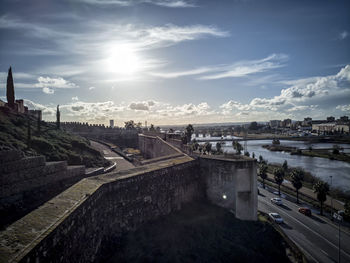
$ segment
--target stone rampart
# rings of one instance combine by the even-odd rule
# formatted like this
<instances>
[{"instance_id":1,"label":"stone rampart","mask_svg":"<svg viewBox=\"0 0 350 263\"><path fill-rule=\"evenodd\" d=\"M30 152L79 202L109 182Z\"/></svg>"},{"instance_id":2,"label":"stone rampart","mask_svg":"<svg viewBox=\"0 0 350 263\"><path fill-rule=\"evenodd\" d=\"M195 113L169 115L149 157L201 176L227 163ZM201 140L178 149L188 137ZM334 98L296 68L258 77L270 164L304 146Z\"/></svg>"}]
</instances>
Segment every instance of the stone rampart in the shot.
<instances>
[{"instance_id":1,"label":"stone rampart","mask_svg":"<svg viewBox=\"0 0 350 263\"><path fill-rule=\"evenodd\" d=\"M249 158L243 158L231 159L213 156L203 156L199 158L201 173L205 178L206 194L207 198L213 203L233 211L237 218L245 220L257 220L257 185L256 164L256 160Z\"/></svg>"},{"instance_id":2,"label":"stone rampart","mask_svg":"<svg viewBox=\"0 0 350 263\"><path fill-rule=\"evenodd\" d=\"M24 157L17 151L3 151L5 158L0 158L1 163L0 170L0 224L3 225L22 215L55 196L68 187L84 177L85 173L85 166L67 166L67 162L45 162L45 157L41 156L31 157ZM6 152L8 152L8 155L4 154Z\"/></svg>"},{"instance_id":3,"label":"stone rampart","mask_svg":"<svg viewBox=\"0 0 350 263\"><path fill-rule=\"evenodd\" d=\"M145 135L143 134L139 134L139 141L138 143L139 147L138 147L145 158L150 159L162 157L177 154L183 154L181 151L161 138L157 136L157 137Z\"/></svg>"},{"instance_id":4,"label":"stone rampart","mask_svg":"<svg viewBox=\"0 0 350 263\"><path fill-rule=\"evenodd\" d=\"M83 179L36 210L17 221L0 234L1 245L0 250L0 262L91 262L103 260L104 249L108 248L108 244L115 244L123 233L135 229L150 220L180 209L182 204L198 199L204 198L204 190L199 172L198 161L186 156L128 170Z\"/></svg>"}]
</instances>

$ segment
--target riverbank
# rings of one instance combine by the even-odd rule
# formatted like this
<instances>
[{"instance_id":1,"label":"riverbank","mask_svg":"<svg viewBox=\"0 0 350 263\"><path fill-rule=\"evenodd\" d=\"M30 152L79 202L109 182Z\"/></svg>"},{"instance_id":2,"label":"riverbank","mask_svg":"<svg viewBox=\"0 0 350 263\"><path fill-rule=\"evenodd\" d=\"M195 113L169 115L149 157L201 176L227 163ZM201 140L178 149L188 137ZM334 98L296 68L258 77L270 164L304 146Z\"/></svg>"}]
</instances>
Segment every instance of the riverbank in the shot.
<instances>
[{"instance_id":1,"label":"riverbank","mask_svg":"<svg viewBox=\"0 0 350 263\"><path fill-rule=\"evenodd\" d=\"M268 145L263 145L262 147L271 151L280 151L287 152L293 155L302 155L311 157L315 157L326 158L331 160L335 160L342 161L350 163L350 157L348 154L340 152L337 148L321 149L300 149L296 147L287 146L281 145L276 145L270 144Z\"/></svg>"},{"instance_id":2,"label":"riverbank","mask_svg":"<svg viewBox=\"0 0 350 263\"><path fill-rule=\"evenodd\" d=\"M299 192L304 194L318 203L316 195L313 191L313 185L317 182L322 180L308 172L304 171L304 179L302 183L303 185ZM330 207L331 205L330 201L332 198L341 201L339 202L335 202L335 208L338 210L344 210L344 205L341 203L345 203L346 201L350 201L350 189L346 192L334 187L331 188L326 202ZM296 191L291 183L291 179L290 174L295 167L289 167L286 172L284 179L288 182L285 187L292 191ZM277 168L282 168L282 165L278 164L268 164L268 179L274 183L274 178L273 171Z\"/></svg>"}]
</instances>

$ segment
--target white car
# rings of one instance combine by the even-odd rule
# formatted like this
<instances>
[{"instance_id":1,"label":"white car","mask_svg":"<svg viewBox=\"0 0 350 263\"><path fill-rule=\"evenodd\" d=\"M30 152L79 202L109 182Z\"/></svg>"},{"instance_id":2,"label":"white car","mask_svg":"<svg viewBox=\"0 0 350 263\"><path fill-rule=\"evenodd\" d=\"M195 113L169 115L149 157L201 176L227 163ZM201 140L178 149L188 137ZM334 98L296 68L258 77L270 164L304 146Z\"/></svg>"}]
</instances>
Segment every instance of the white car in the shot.
<instances>
[{"instance_id":1,"label":"white car","mask_svg":"<svg viewBox=\"0 0 350 263\"><path fill-rule=\"evenodd\" d=\"M278 198L271 198L271 203L273 203L277 205L283 205L282 199Z\"/></svg>"},{"instance_id":2,"label":"white car","mask_svg":"<svg viewBox=\"0 0 350 263\"><path fill-rule=\"evenodd\" d=\"M276 223L281 224L283 223L283 220L281 216L277 213L269 213L269 217Z\"/></svg>"}]
</instances>

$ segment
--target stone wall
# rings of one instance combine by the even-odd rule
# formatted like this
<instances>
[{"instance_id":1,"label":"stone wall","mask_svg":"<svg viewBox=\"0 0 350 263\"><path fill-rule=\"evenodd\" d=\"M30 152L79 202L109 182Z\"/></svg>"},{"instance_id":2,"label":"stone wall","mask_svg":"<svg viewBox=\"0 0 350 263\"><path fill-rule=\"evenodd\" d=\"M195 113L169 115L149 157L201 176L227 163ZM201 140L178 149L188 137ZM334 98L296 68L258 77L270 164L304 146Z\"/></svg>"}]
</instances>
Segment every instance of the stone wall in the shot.
<instances>
[{"instance_id":1,"label":"stone wall","mask_svg":"<svg viewBox=\"0 0 350 263\"><path fill-rule=\"evenodd\" d=\"M131 147L132 148L137 148L138 146L138 134L137 130L131 130L112 128L107 128L103 129L100 129L88 131L75 131L67 130L89 139L98 140L109 142L110 142L121 148Z\"/></svg>"},{"instance_id":2,"label":"stone wall","mask_svg":"<svg viewBox=\"0 0 350 263\"><path fill-rule=\"evenodd\" d=\"M67 166L67 162L45 162L45 157L41 156L24 158L21 152L10 150L12 151L2 151L0 157L0 225L6 224L23 215L34 208L50 199L76 182L84 177L85 173L85 166Z\"/></svg>"},{"instance_id":3,"label":"stone wall","mask_svg":"<svg viewBox=\"0 0 350 263\"><path fill-rule=\"evenodd\" d=\"M12 225L0 234L1 245L0 250L0 262L91 262L102 260L105 253L101 248L107 249L109 244L115 244L123 233L135 229L150 220L180 209L182 204L198 199L204 198L204 190L199 172L198 162L186 156L175 159L132 169L84 179Z\"/></svg>"},{"instance_id":4,"label":"stone wall","mask_svg":"<svg viewBox=\"0 0 350 263\"><path fill-rule=\"evenodd\" d=\"M249 158L230 159L212 156L207 157L203 156L199 158L201 173L205 178L206 194L208 199L213 203L233 211L237 218L245 220L257 220L257 185L256 164L256 160Z\"/></svg>"},{"instance_id":5,"label":"stone wall","mask_svg":"<svg viewBox=\"0 0 350 263\"><path fill-rule=\"evenodd\" d=\"M168 143L164 141L164 140L157 136L157 137L140 134L139 135L138 147L143 155L145 159L150 159L162 157L177 154L183 154L180 150Z\"/></svg>"}]
</instances>

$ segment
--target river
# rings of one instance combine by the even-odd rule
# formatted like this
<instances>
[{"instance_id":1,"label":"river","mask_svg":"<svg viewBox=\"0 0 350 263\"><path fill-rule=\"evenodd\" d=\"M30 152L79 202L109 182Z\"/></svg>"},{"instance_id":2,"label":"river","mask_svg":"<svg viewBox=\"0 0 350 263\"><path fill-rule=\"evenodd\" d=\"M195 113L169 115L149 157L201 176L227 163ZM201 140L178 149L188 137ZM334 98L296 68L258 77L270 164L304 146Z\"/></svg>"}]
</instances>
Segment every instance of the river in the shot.
<instances>
[{"instance_id":1,"label":"river","mask_svg":"<svg viewBox=\"0 0 350 263\"><path fill-rule=\"evenodd\" d=\"M282 164L286 159L289 167L300 167L330 184L330 177L332 174L332 186L346 191L350 191L350 163L323 158L303 156L301 155L294 155L284 152L272 152L262 147L262 145L271 144L271 140L247 140L247 149L250 154L255 153L256 159L261 155L266 160L271 163L275 163ZM281 145L290 146L294 146L302 149L306 149L310 147L315 148L331 148L335 144L327 143L315 143L311 144L304 141L298 141L280 140ZM232 142L228 141L221 145L224 152L234 152L232 145ZM346 149L343 151L349 153L350 144L336 144ZM216 142L212 142L213 147L215 148ZM208 142L211 139L218 139L217 138L208 138ZM242 147L245 141L241 141Z\"/></svg>"}]
</instances>

